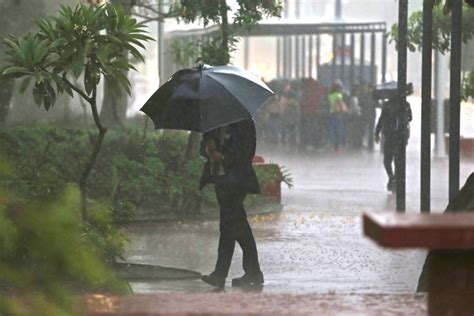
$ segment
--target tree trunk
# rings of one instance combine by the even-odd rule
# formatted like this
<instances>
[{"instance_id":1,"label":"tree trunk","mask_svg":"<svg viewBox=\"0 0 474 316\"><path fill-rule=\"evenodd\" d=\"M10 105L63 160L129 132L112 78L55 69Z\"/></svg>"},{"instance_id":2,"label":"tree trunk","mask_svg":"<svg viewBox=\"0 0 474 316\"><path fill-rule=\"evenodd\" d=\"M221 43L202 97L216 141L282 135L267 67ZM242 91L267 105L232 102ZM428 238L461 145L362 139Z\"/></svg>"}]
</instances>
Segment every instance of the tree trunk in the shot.
<instances>
[{"instance_id":1,"label":"tree trunk","mask_svg":"<svg viewBox=\"0 0 474 316\"><path fill-rule=\"evenodd\" d=\"M93 115L94 121L99 132L99 134L94 144L93 150L87 162L84 170L82 174L79 182L79 186L81 195L81 214L84 221L88 221L87 204L87 181L90 174L95 165L96 161L102 145L107 129L102 124L98 111L96 101L97 92L95 87L91 98L89 101Z\"/></svg>"},{"instance_id":2,"label":"tree trunk","mask_svg":"<svg viewBox=\"0 0 474 316\"><path fill-rule=\"evenodd\" d=\"M124 92L118 95L113 88L114 80L113 78L104 78L104 92L102 106L100 114L100 117L104 125L111 128L116 128L122 126L126 118L126 113L129 99L127 94ZM123 7L126 14L131 15L132 11L132 8L134 4L134 0L111 0L110 3L114 5L118 5ZM124 73L124 75L127 76L128 72Z\"/></svg>"},{"instance_id":3,"label":"tree trunk","mask_svg":"<svg viewBox=\"0 0 474 316\"><path fill-rule=\"evenodd\" d=\"M115 83L113 78L104 78L104 92L100 117L104 125L111 128L121 127L125 121L128 101L128 95L124 92L118 95L113 87Z\"/></svg>"},{"instance_id":4,"label":"tree trunk","mask_svg":"<svg viewBox=\"0 0 474 316\"><path fill-rule=\"evenodd\" d=\"M220 0L220 9L221 21L222 41L221 45L222 51L222 57L223 55L222 65L227 65L230 61L230 56L229 41L230 35L228 17L228 7L226 3L226 0Z\"/></svg>"},{"instance_id":5,"label":"tree trunk","mask_svg":"<svg viewBox=\"0 0 474 316\"><path fill-rule=\"evenodd\" d=\"M0 77L0 127L4 126L6 123L7 118L11 101L13 95L14 81L13 79L9 79L3 78Z\"/></svg>"},{"instance_id":6,"label":"tree trunk","mask_svg":"<svg viewBox=\"0 0 474 316\"><path fill-rule=\"evenodd\" d=\"M185 155L185 161L187 161L197 157L199 153L200 146L201 134L197 132L191 132L188 138L188 140Z\"/></svg>"}]
</instances>

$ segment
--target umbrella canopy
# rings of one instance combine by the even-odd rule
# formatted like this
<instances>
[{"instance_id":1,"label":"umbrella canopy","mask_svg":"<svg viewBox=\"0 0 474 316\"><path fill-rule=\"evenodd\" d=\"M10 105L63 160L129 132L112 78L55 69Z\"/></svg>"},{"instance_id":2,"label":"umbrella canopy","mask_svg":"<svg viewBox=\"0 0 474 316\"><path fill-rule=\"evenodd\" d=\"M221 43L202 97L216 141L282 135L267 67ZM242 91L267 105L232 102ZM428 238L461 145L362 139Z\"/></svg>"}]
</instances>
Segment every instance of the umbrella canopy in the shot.
<instances>
[{"instance_id":1,"label":"umbrella canopy","mask_svg":"<svg viewBox=\"0 0 474 316\"><path fill-rule=\"evenodd\" d=\"M375 87L374 92L374 97L377 99L390 99L397 98L398 96L398 83L395 81L391 81L389 82L380 84ZM413 93L413 87L412 83L408 83L407 86L407 90L406 95L409 95Z\"/></svg>"},{"instance_id":2,"label":"umbrella canopy","mask_svg":"<svg viewBox=\"0 0 474 316\"><path fill-rule=\"evenodd\" d=\"M203 132L225 125L249 118L274 94L258 77L244 70L231 66L210 67L205 65L194 68L181 70L177 72L164 84L157 90L140 110L146 114L153 120L156 129L176 129Z\"/></svg>"}]
</instances>

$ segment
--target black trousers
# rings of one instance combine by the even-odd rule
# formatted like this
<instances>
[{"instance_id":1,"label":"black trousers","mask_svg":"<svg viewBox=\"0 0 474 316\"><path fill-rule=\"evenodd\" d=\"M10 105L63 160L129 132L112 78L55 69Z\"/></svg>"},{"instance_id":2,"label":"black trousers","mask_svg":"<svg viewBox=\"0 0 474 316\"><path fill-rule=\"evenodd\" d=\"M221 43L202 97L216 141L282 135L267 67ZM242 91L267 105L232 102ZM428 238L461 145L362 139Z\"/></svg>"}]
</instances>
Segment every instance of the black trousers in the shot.
<instances>
[{"instance_id":1,"label":"black trousers","mask_svg":"<svg viewBox=\"0 0 474 316\"><path fill-rule=\"evenodd\" d=\"M393 164L395 158L396 148L397 145L395 137L386 137L384 143L383 153L384 155L384 166L387 174L389 178L390 178L394 177L394 173L392 167L392 162Z\"/></svg>"},{"instance_id":2,"label":"black trousers","mask_svg":"<svg viewBox=\"0 0 474 316\"><path fill-rule=\"evenodd\" d=\"M246 274L255 274L260 272L260 268L255 240L250 226L248 222L246 212L243 204L247 193L234 184L230 183L225 175L215 180L215 190L220 209L220 233L218 249L218 256L215 269L215 273L223 277L227 277L234 251L235 246L235 242L238 242L243 252L243 269Z\"/></svg>"}]
</instances>

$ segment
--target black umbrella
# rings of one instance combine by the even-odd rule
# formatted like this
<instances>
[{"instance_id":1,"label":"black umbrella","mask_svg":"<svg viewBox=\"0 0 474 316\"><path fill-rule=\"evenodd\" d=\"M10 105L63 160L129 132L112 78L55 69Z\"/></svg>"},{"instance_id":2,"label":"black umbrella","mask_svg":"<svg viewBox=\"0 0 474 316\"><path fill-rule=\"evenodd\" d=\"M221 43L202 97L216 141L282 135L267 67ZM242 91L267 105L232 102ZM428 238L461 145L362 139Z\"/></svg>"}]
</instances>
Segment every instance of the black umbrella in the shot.
<instances>
[{"instance_id":1,"label":"black umbrella","mask_svg":"<svg viewBox=\"0 0 474 316\"><path fill-rule=\"evenodd\" d=\"M152 119L157 129L175 129L205 132L215 128L249 118L274 94L258 77L248 72L233 66L226 66L212 67L204 65L195 68L179 70L164 84L157 90L140 110L146 114Z\"/></svg>"},{"instance_id":2,"label":"black umbrella","mask_svg":"<svg viewBox=\"0 0 474 316\"><path fill-rule=\"evenodd\" d=\"M376 86L374 90L374 97L377 99L393 99L398 97L398 83L395 81L390 81L392 82L382 83ZM409 95L413 93L413 87L412 83L408 83L406 87L406 95Z\"/></svg>"}]
</instances>

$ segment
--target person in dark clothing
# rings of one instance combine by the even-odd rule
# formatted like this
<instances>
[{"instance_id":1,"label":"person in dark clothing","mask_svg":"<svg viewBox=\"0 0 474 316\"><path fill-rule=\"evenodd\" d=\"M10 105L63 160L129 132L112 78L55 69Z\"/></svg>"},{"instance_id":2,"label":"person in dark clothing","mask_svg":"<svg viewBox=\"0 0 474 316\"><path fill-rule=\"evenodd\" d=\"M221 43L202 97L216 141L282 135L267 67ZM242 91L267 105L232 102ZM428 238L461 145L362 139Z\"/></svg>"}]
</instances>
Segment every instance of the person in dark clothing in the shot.
<instances>
[{"instance_id":1,"label":"person in dark clothing","mask_svg":"<svg viewBox=\"0 0 474 316\"><path fill-rule=\"evenodd\" d=\"M362 137L367 139L367 149L372 152L374 148L374 139L373 137L375 129L376 122L376 108L378 105L378 100L375 99L373 93L374 87L363 83L357 88L357 94L359 105L361 109L362 131L363 134Z\"/></svg>"},{"instance_id":2,"label":"person in dark clothing","mask_svg":"<svg viewBox=\"0 0 474 316\"><path fill-rule=\"evenodd\" d=\"M238 242L243 252L243 269L245 273L241 278L232 279L232 286L260 285L265 282L260 268L256 244L244 207L244 200L247 194L260 194L259 182L252 166L252 160L255 154L256 144L256 134L254 121L249 119L212 130L204 134L201 143L200 152L203 157L207 158L200 184L201 190L207 183L214 183L220 210L220 233L218 249L218 256L215 269L211 274L203 276L202 280L211 285L221 288L225 286L225 281L231 264L235 243Z\"/></svg>"},{"instance_id":3,"label":"person in dark clothing","mask_svg":"<svg viewBox=\"0 0 474 316\"><path fill-rule=\"evenodd\" d=\"M387 190L393 192L395 189L395 180L396 178L392 168L397 148L397 142L399 139L400 124L399 123L399 114L400 107L397 99L392 99L384 104L381 115L377 123L375 130L375 136L374 138L376 143L380 143L380 134L382 133L384 140L383 144L384 166L389 179L387 185ZM406 102L406 108L407 122L412 121L412 114L410 104ZM408 142L409 132L405 140L405 146ZM409 130L409 126L405 127L410 131Z\"/></svg>"}]
</instances>

